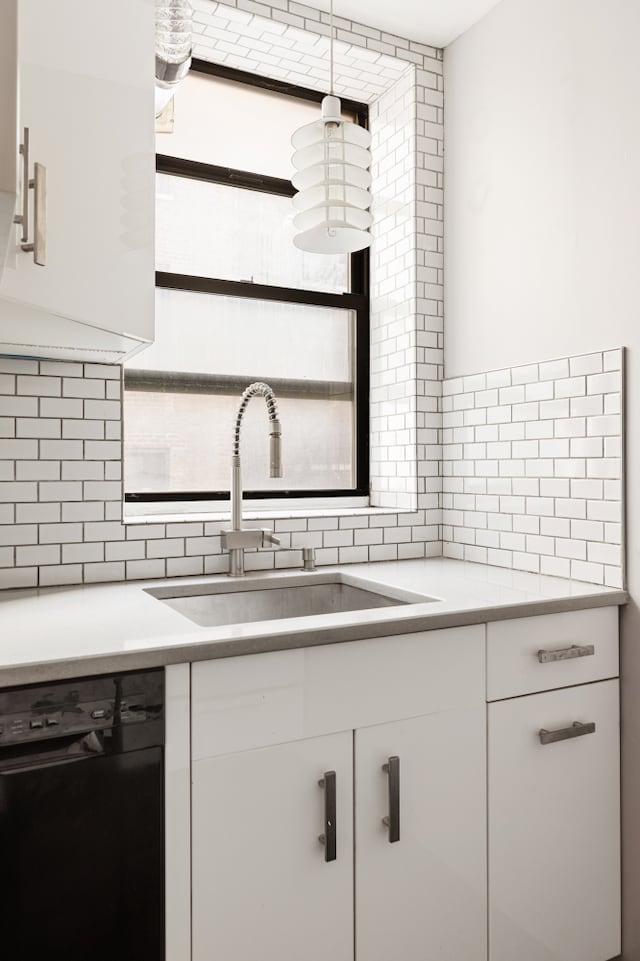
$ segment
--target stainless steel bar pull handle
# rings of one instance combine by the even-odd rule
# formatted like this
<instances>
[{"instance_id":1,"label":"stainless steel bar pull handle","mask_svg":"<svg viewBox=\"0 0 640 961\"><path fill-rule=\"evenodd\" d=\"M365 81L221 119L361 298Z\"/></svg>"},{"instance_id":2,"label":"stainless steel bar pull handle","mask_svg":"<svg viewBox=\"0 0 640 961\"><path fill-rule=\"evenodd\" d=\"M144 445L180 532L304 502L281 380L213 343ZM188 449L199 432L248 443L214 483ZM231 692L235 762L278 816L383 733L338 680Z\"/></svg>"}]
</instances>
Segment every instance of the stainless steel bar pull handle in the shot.
<instances>
[{"instance_id":1,"label":"stainless steel bar pull handle","mask_svg":"<svg viewBox=\"0 0 640 961\"><path fill-rule=\"evenodd\" d=\"M541 663L547 663L578 658L587 656L591 656L595 654L595 649L594 645L578 645L574 644L566 648L551 650L546 650L542 649L537 652L538 661Z\"/></svg>"},{"instance_id":2,"label":"stainless steel bar pull handle","mask_svg":"<svg viewBox=\"0 0 640 961\"><path fill-rule=\"evenodd\" d=\"M46 266L46 207L47 199L46 166L36 162L34 166L34 178L29 181L29 189L34 189L34 242L21 244L22 251L34 253L34 261L37 265Z\"/></svg>"},{"instance_id":3,"label":"stainless steel bar pull handle","mask_svg":"<svg viewBox=\"0 0 640 961\"><path fill-rule=\"evenodd\" d=\"M336 771L327 771L317 784L324 789L324 833L319 836L320 843L324 845L324 858L325 862L335 861L337 857L336 807Z\"/></svg>"},{"instance_id":4,"label":"stainless steel bar pull handle","mask_svg":"<svg viewBox=\"0 0 640 961\"><path fill-rule=\"evenodd\" d=\"M569 727L552 731L545 729L539 729L539 739L541 744L545 745L594 733L596 730L596 726L595 722L584 723L576 721Z\"/></svg>"},{"instance_id":5,"label":"stainless steel bar pull handle","mask_svg":"<svg viewBox=\"0 0 640 961\"><path fill-rule=\"evenodd\" d=\"M383 823L388 829L388 837L389 843L394 843L400 841L400 760L399 756L391 756L386 763L382 766L382 770L388 775L388 784L389 814L382 819Z\"/></svg>"},{"instance_id":6,"label":"stainless steel bar pull handle","mask_svg":"<svg viewBox=\"0 0 640 961\"><path fill-rule=\"evenodd\" d=\"M23 131L23 141L19 148L22 158L22 213L14 218L14 222L21 225L20 247L25 252L33 252L35 263L40 266L46 266L46 216L47 194L46 167L39 163L34 163L34 178L29 178L29 163L30 143L29 128L25 127ZM34 242L28 242L29 226L29 191L34 190Z\"/></svg>"},{"instance_id":7,"label":"stainless steel bar pull handle","mask_svg":"<svg viewBox=\"0 0 640 961\"><path fill-rule=\"evenodd\" d=\"M29 128L25 127L23 130L23 139L19 149L20 154L22 158L22 213L14 216L14 223L22 225L22 229L20 239L21 244L26 243L28 239L29 209Z\"/></svg>"}]
</instances>

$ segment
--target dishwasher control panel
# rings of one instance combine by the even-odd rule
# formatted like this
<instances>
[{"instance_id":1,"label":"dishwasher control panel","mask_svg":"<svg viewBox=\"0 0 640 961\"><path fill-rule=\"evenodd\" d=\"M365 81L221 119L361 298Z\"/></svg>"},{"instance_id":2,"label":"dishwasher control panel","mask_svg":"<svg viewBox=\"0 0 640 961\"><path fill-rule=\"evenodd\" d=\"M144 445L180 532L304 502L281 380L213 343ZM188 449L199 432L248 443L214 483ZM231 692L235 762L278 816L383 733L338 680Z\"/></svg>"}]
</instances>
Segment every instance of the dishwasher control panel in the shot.
<instances>
[{"instance_id":1,"label":"dishwasher control panel","mask_svg":"<svg viewBox=\"0 0 640 961\"><path fill-rule=\"evenodd\" d=\"M162 716L162 671L145 671L36 685L14 689L0 690L0 748L4 745L15 744L102 730L138 723Z\"/></svg>"}]
</instances>

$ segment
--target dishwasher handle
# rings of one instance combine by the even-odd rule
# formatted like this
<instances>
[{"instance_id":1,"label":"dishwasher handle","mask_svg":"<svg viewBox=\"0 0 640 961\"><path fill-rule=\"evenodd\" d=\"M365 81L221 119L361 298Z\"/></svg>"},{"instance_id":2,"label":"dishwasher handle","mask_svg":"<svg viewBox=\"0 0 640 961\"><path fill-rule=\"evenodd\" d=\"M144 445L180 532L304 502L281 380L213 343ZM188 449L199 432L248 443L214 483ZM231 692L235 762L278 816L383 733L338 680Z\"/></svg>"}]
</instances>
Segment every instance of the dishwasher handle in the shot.
<instances>
[{"instance_id":1,"label":"dishwasher handle","mask_svg":"<svg viewBox=\"0 0 640 961\"><path fill-rule=\"evenodd\" d=\"M105 754L105 740L103 731L90 731L79 736L76 734L71 736L19 745L13 745L0 752L0 774L7 774L37 770L47 767L91 759Z\"/></svg>"}]
</instances>

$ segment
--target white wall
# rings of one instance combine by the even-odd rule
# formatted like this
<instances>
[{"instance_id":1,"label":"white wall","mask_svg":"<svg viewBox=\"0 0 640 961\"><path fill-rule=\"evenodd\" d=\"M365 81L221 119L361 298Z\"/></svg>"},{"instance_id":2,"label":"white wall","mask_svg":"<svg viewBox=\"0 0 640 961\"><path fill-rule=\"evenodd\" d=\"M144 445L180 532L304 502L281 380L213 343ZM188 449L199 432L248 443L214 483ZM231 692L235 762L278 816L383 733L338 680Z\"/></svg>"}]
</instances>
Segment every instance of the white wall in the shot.
<instances>
[{"instance_id":1,"label":"white wall","mask_svg":"<svg viewBox=\"0 0 640 961\"><path fill-rule=\"evenodd\" d=\"M627 394L628 583L634 598L640 591L640 513L637 496L640 454L637 413L640 409L640 80L640 4L635 0L505 0L445 52L446 318L445 369L447 377L618 345L628 345ZM640 826L636 813L640 805L640 616L634 599L623 616L623 742L625 959L640 960Z\"/></svg>"}]
</instances>

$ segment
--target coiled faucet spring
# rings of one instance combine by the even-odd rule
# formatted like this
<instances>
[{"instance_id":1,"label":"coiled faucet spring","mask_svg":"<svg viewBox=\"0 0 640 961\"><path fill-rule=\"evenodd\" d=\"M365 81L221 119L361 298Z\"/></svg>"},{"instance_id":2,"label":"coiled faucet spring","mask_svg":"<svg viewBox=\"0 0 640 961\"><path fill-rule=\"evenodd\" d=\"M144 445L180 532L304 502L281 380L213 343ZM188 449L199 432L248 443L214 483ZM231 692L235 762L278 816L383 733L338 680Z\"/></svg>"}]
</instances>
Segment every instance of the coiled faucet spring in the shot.
<instances>
[{"instance_id":1,"label":"coiled faucet spring","mask_svg":"<svg viewBox=\"0 0 640 961\"><path fill-rule=\"evenodd\" d=\"M233 457L240 457L240 435L243 416L252 397L261 395L265 400L269 419L274 425L270 434L270 477L281 477L282 473L279 438L281 433L275 394L270 386L263 382L256 382L249 385L243 393L236 417L234 430L233 451Z\"/></svg>"}]
</instances>

